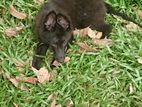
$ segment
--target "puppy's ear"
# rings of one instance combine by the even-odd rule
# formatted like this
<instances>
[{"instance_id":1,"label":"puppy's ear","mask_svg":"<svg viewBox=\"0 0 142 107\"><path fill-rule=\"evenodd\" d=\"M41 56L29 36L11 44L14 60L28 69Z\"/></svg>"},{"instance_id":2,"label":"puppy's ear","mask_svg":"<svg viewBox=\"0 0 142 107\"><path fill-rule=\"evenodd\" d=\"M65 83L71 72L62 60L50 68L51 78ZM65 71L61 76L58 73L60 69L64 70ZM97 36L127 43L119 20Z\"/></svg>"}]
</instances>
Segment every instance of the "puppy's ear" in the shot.
<instances>
[{"instance_id":1,"label":"puppy's ear","mask_svg":"<svg viewBox=\"0 0 142 107\"><path fill-rule=\"evenodd\" d=\"M69 19L68 21L67 17L63 16L65 15L59 14L57 16L57 23L65 30L67 30L70 26Z\"/></svg>"},{"instance_id":2,"label":"puppy's ear","mask_svg":"<svg viewBox=\"0 0 142 107\"><path fill-rule=\"evenodd\" d=\"M45 26L46 30L52 31L54 29L56 21L56 13L54 12L50 12L47 16L45 20Z\"/></svg>"}]
</instances>

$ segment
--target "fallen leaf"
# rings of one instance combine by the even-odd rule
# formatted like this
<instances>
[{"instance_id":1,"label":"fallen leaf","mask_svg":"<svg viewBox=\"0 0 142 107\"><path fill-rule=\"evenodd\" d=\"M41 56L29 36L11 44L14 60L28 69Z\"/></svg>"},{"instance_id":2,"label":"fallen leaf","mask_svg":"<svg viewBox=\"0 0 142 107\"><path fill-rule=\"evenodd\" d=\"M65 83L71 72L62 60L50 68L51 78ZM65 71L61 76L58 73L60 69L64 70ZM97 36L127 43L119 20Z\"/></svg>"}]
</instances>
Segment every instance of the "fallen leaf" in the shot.
<instances>
[{"instance_id":1,"label":"fallen leaf","mask_svg":"<svg viewBox=\"0 0 142 107\"><path fill-rule=\"evenodd\" d=\"M126 25L127 30L130 31L137 31L139 28L137 25L132 22L128 22L130 23Z\"/></svg>"},{"instance_id":2,"label":"fallen leaf","mask_svg":"<svg viewBox=\"0 0 142 107\"><path fill-rule=\"evenodd\" d=\"M65 106L68 107L73 107L73 101L70 99L69 99L65 102Z\"/></svg>"},{"instance_id":3,"label":"fallen leaf","mask_svg":"<svg viewBox=\"0 0 142 107\"><path fill-rule=\"evenodd\" d=\"M29 90L28 87L24 86L19 86L19 83L17 79L15 78L11 78L9 73L6 73L6 78L16 87L22 90L27 91Z\"/></svg>"},{"instance_id":4,"label":"fallen leaf","mask_svg":"<svg viewBox=\"0 0 142 107\"><path fill-rule=\"evenodd\" d=\"M18 25L15 27L16 31L20 31L25 27L22 25Z\"/></svg>"},{"instance_id":5,"label":"fallen leaf","mask_svg":"<svg viewBox=\"0 0 142 107\"><path fill-rule=\"evenodd\" d=\"M22 25L18 25L14 28L11 27L9 28L4 31L7 37L13 37L20 31L25 27Z\"/></svg>"},{"instance_id":6,"label":"fallen leaf","mask_svg":"<svg viewBox=\"0 0 142 107\"><path fill-rule=\"evenodd\" d=\"M16 66L23 67L25 66L25 63L21 60L16 60L15 63Z\"/></svg>"},{"instance_id":7,"label":"fallen leaf","mask_svg":"<svg viewBox=\"0 0 142 107\"><path fill-rule=\"evenodd\" d=\"M138 61L139 64L142 64L142 58L139 58Z\"/></svg>"},{"instance_id":8,"label":"fallen leaf","mask_svg":"<svg viewBox=\"0 0 142 107\"><path fill-rule=\"evenodd\" d=\"M73 35L79 35L79 30L77 29L73 31Z\"/></svg>"},{"instance_id":9,"label":"fallen leaf","mask_svg":"<svg viewBox=\"0 0 142 107\"><path fill-rule=\"evenodd\" d=\"M44 0L36 0L36 2L40 5L44 4Z\"/></svg>"},{"instance_id":10,"label":"fallen leaf","mask_svg":"<svg viewBox=\"0 0 142 107\"><path fill-rule=\"evenodd\" d=\"M93 39L94 44L100 46L98 47L103 47L108 46L112 44L112 40L110 39Z\"/></svg>"},{"instance_id":11,"label":"fallen leaf","mask_svg":"<svg viewBox=\"0 0 142 107\"><path fill-rule=\"evenodd\" d=\"M100 39L102 36L102 32L99 32L95 31L88 27L85 28L80 30L77 30L73 31L73 34L76 35L80 35L81 37L85 37L89 36L90 38L95 39L95 38Z\"/></svg>"},{"instance_id":12,"label":"fallen leaf","mask_svg":"<svg viewBox=\"0 0 142 107\"><path fill-rule=\"evenodd\" d=\"M15 60L14 63L19 72L22 72L26 64L21 60L17 59L19 60Z\"/></svg>"},{"instance_id":13,"label":"fallen leaf","mask_svg":"<svg viewBox=\"0 0 142 107\"><path fill-rule=\"evenodd\" d=\"M130 84L129 87L129 94L133 94L134 92L134 90L132 84Z\"/></svg>"},{"instance_id":14,"label":"fallen leaf","mask_svg":"<svg viewBox=\"0 0 142 107\"><path fill-rule=\"evenodd\" d=\"M85 37L88 36L88 30L90 30L88 26L87 28L81 29L79 32L79 33L81 37Z\"/></svg>"},{"instance_id":15,"label":"fallen leaf","mask_svg":"<svg viewBox=\"0 0 142 107\"><path fill-rule=\"evenodd\" d=\"M70 53L72 50L73 49L69 49L68 48L67 53Z\"/></svg>"},{"instance_id":16,"label":"fallen leaf","mask_svg":"<svg viewBox=\"0 0 142 107\"><path fill-rule=\"evenodd\" d=\"M82 43L78 43L79 47L80 45L81 50L89 52L93 52L98 51L94 48L92 48L87 45L88 44Z\"/></svg>"},{"instance_id":17,"label":"fallen leaf","mask_svg":"<svg viewBox=\"0 0 142 107\"><path fill-rule=\"evenodd\" d=\"M90 28L88 28L88 34L87 34L90 38L95 39L100 39L102 36L102 32L98 32L93 30Z\"/></svg>"},{"instance_id":18,"label":"fallen leaf","mask_svg":"<svg viewBox=\"0 0 142 107\"><path fill-rule=\"evenodd\" d=\"M50 107L55 107L56 105L56 100L53 100L51 103Z\"/></svg>"},{"instance_id":19,"label":"fallen leaf","mask_svg":"<svg viewBox=\"0 0 142 107\"><path fill-rule=\"evenodd\" d=\"M60 63L59 62L55 60L52 64L52 65L56 67L60 66ZM64 63L65 63L69 62L70 58L68 57L66 57L64 61Z\"/></svg>"},{"instance_id":20,"label":"fallen leaf","mask_svg":"<svg viewBox=\"0 0 142 107\"><path fill-rule=\"evenodd\" d=\"M14 107L19 107L14 101L13 103Z\"/></svg>"},{"instance_id":21,"label":"fallen leaf","mask_svg":"<svg viewBox=\"0 0 142 107\"><path fill-rule=\"evenodd\" d=\"M15 17L19 19L26 19L27 15L26 14L22 12L18 12L14 7L13 5L10 5L10 14Z\"/></svg>"},{"instance_id":22,"label":"fallen leaf","mask_svg":"<svg viewBox=\"0 0 142 107\"><path fill-rule=\"evenodd\" d=\"M5 32L6 36L11 37L16 35L17 33L15 29L16 28L9 28L5 30Z\"/></svg>"},{"instance_id":23,"label":"fallen leaf","mask_svg":"<svg viewBox=\"0 0 142 107\"><path fill-rule=\"evenodd\" d=\"M56 99L56 95L57 94L53 93L52 94L48 96L47 100L50 101L52 101Z\"/></svg>"},{"instance_id":24,"label":"fallen leaf","mask_svg":"<svg viewBox=\"0 0 142 107\"><path fill-rule=\"evenodd\" d=\"M140 19L142 19L142 11L138 11L138 16L139 14Z\"/></svg>"},{"instance_id":25,"label":"fallen leaf","mask_svg":"<svg viewBox=\"0 0 142 107\"><path fill-rule=\"evenodd\" d=\"M36 75L39 82L43 84L46 82L49 82L51 74L50 76L50 74L46 68L40 68L40 70L38 70L33 67L32 68L32 69Z\"/></svg>"},{"instance_id":26,"label":"fallen leaf","mask_svg":"<svg viewBox=\"0 0 142 107\"><path fill-rule=\"evenodd\" d=\"M37 78L32 77L28 77L24 76L20 77L16 76L16 79L19 81L26 82L24 83L36 84L37 82Z\"/></svg>"}]
</instances>

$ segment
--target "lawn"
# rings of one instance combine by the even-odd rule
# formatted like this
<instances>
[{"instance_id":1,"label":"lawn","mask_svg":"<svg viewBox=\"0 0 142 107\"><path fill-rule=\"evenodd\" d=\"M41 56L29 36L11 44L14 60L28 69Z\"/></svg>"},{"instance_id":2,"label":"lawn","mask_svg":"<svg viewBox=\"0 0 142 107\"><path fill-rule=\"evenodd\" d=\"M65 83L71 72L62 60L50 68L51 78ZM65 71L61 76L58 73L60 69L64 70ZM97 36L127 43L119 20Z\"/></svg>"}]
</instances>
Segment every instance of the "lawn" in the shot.
<instances>
[{"instance_id":1,"label":"lawn","mask_svg":"<svg viewBox=\"0 0 142 107\"><path fill-rule=\"evenodd\" d=\"M55 92L57 97L56 102L64 107L66 102L69 98L73 103L73 107L142 107L142 65L138 63L138 59L142 57L142 32L136 31L132 32L127 29L123 26L121 18L115 18L111 15L107 15L106 20L113 26L113 30L110 36L113 42L112 46L108 46L104 48L99 48L97 52L90 52L78 53L79 47L76 42L82 41L86 43L90 43L91 41L89 38L85 39L80 38L80 36L75 36L75 40L73 44L70 45L71 52L66 55L70 57L70 61L64 64L59 67L52 69L49 67L48 60L50 55L47 55L44 65L50 72L56 72L57 74L55 79L54 77L50 83L42 84L38 83L34 85L31 84L21 83L29 87L29 91L23 91L16 87L7 80L5 74L9 73L13 76L19 75L19 71L15 65L15 60L21 60L26 63L23 70L26 76L33 76L35 75L29 68L32 58L36 44L34 33L34 20L37 13L40 7L35 1L37 0L12 0L14 1L6 0L1 0L0 3L0 67L0 107L13 107L14 103L21 107L50 107L50 103L48 100L48 96ZM142 0L106 0L110 3L116 8L134 18L138 23L142 22L138 17L137 10L142 10ZM14 37L6 37L4 33L5 29L18 25L20 24L24 25L24 29L20 32ZM24 20L20 20L14 17L9 14L9 7L12 3L18 11L24 12L29 16ZM49 50L48 54L52 53ZM94 45L93 47L98 47Z\"/></svg>"}]
</instances>

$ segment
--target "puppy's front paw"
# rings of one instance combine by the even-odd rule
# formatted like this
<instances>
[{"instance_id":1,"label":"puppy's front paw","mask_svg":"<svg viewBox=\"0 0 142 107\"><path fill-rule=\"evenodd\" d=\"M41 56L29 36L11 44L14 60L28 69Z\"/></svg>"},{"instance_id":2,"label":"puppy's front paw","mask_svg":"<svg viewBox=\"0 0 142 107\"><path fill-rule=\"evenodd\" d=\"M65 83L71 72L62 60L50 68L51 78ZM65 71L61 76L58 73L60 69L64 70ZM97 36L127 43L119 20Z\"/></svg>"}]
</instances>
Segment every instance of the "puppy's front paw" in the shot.
<instances>
[{"instance_id":1,"label":"puppy's front paw","mask_svg":"<svg viewBox=\"0 0 142 107\"><path fill-rule=\"evenodd\" d=\"M41 62L36 60L35 58L32 62L32 67L36 68L38 71L41 67Z\"/></svg>"}]
</instances>

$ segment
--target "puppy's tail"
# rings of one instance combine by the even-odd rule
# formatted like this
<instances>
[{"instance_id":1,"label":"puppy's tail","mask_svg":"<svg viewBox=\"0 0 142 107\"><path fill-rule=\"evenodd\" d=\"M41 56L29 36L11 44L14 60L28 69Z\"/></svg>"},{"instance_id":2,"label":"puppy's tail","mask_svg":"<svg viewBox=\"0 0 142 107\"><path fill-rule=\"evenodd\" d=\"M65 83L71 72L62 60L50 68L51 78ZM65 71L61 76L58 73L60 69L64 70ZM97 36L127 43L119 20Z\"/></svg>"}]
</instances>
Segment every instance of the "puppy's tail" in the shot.
<instances>
[{"instance_id":1,"label":"puppy's tail","mask_svg":"<svg viewBox=\"0 0 142 107\"><path fill-rule=\"evenodd\" d=\"M130 21L136 24L140 27L142 28L142 25L141 25L138 23L136 21L125 14L118 11L113 8L110 4L106 3L105 4L105 5L107 9L107 13L113 14L119 16L120 16L124 19L128 21Z\"/></svg>"}]
</instances>

